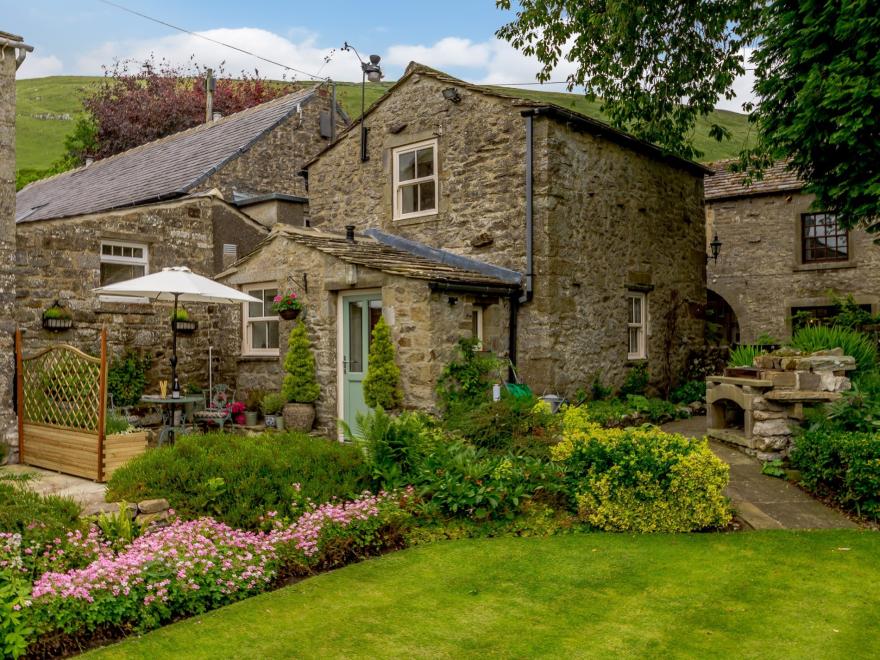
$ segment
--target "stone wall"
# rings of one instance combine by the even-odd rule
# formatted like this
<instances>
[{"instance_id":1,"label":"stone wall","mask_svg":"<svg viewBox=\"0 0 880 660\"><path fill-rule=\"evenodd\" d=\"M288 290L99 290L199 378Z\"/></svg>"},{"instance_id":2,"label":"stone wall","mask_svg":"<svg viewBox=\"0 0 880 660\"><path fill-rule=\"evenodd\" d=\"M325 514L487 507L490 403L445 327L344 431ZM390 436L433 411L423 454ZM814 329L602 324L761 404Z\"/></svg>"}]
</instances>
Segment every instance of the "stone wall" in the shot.
<instances>
[{"instance_id":1,"label":"stone wall","mask_svg":"<svg viewBox=\"0 0 880 660\"><path fill-rule=\"evenodd\" d=\"M186 265L199 274L210 276L215 273L214 226L218 224L228 229L234 225L234 234L250 247L265 236L264 229L218 200L207 196L67 219L19 223L17 237L18 283L14 321L23 328L27 351L52 343L68 343L92 354L98 354L101 326L107 325L110 354L118 354L129 348L152 354L151 387L160 379L169 379L170 370L168 362L171 353L170 304L107 302L91 291L100 285L100 244L102 239L124 240L147 244L149 252L149 272L155 272L166 266ZM215 382L234 376L236 354L223 354L221 346L228 331L220 305L188 304L187 309L200 326L193 335L178 337L179 372L182 385L191 383L206 387L208 379L208 346L214 346ZM56 300L73 312L73 329L61 332L42 330L41 315Z\"/></svg>"},{"instance_id":2,"label":"stone wall","mask_svg":"<svg viewBox=\"0 0 880 660\"><path fill-rule=\"evenodd\" d=\"M468 296L456 296L455 304L450 304L449 296L430 292L428 282L389 275L368 268L356 267L280 236L271 242L252 258L239 265L223 279L225 284L241 288L248 283L275 282L282 290L290 290L294 281L300 282L294 289L305 304L304 318L314 347L321 394L316 406L318 428L335 435L338 415L337 380L337 322L340 293L364 291L381 291L383 310L397 348L397 362L401 369L405 407L430 410L435 407L434 387L442 369L453 355L457 339L470 334L470 316L475 300ZM280 320L280 353L278 357L239 357L236 387L241 397L250 390L280 390L284 374L282 365L289 333L295 322ZM500 302L486 308L484 315L484 335L487 350L501 351L507 340L506 308ZM229 334L224 354L241 347L241 331L235 335ZM228 327L241 327L240 310L229 309L230 314L235 314ZM308 292L302 290L302 275L307 274Z\"/></svg>"},{"instance_id":3,"label":"stone wall","mask_svg":"<svg viewBox=\"0 0 880 660\"><path fill-rule=\"evenodd\" d=\"M302 115L294 114L259 140L246 151L228 163L194 190L204 191L216 188L222 192L224 198L231 201L233 191L255 195L274 193L284 193L292 195L306 195L305 180L300 174L303 165L327 145L330 139L320 136L320 112L330 110L330 95L325 85L319 89L315 96L301 106ZM345 126L341 114L337 113L337 125L340 132Z\"/></svg>"},{"instance_id":4,"label":"stone wall","mask_svg":"<svg viewBox=\"0 0 880 660\"><path fill-rule=\"evenodd\" d=\"M15 93L16 54L13 49L0 47L3 56L0 60L0 442L6 442L13 448L17 445L15 434L15 414L13 406L14 386L14 325L12 319L15 302L15 115L16 100ZM4 450L0 447L0 462L3 457Z\"/></svg>"},{"instance_id":5,"label":"stone wall","mask_svg":"<svg viewBox=\"0 0 880 660\"><path fill-rule=\"evenodd\" d=\"M542 118L534 120L535 298L520 308L518 358L521 376L536 390L570 395L600 374L608 385L620 385L627 369L626 286L631 285L649 290L649 365L655 386L677 381L689 349L703 345L701 312L705 304L704 218L701 177L553 120ZM451 82L418 72L400 85L367 117L369 162L360 163L360 135L356 127L309 167L310 207L312 226L374 228L522 272L525 268L525 125L521 104L458 86L461 101L453 104L441 95ZM433 138L438 140L439 213L401 222L392 219L392 148Z\"/></svg>"},{"instance_id":6,"label":"stone wall","mask_svg":"<svg viewBox=\"0 0 880 660\"><path fill-rule=\"evenodd\" d=\"M789 192L707 202L707 237L717 233L723 245L717 264L710 261L708 267L708 288L723 297L736 313L742 342L749 343L765 332L783 341L790 337L792 308L830 305L829 291L842 296L852 294L858 303L870 305L874 313L880 312L880 247L873 244L871 236L860 230L852 230L849 237L850 257L849 261L805 264L801 260L800 235L801 214L809 212L813 196Z\"/></svg>"}]
</instances>

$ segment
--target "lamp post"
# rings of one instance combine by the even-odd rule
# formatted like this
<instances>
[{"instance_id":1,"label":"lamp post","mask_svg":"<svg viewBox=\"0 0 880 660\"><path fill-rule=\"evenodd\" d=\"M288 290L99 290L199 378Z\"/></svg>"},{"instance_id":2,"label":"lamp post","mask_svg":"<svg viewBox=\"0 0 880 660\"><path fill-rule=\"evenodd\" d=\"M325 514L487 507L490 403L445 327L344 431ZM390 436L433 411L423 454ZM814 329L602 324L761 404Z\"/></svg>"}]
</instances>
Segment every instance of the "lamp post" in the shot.
<instances>
[{"instance_id":1,"label":"lamp post","mask_svg":"<svg viewBox=\"0 0 880 660\"><path fill-rule=\"evenodd\" d=\"M378 82L383 78L383 74L379 64L381 59L379 55L374 54L369 56L369 62L363 61L355 48L345 41L342 50L351 51L356 55L361 65L362 73L362 89L360 125L361 149L361 162L366 162L369 158L367 151L366 129L364 121L365 105L365 84L368 79L371 82Z\"/></svg>"},{"instance_id":2,"label":"lamp post","mask_svg":"<svg viewBox=\"0 0 880 660\"><path fill-rule=\"evenodd\" d=\"M714 238L710 243L711 255L716 265L719 256L722 244L716 232Z\"/></svg>"}]
</instances>

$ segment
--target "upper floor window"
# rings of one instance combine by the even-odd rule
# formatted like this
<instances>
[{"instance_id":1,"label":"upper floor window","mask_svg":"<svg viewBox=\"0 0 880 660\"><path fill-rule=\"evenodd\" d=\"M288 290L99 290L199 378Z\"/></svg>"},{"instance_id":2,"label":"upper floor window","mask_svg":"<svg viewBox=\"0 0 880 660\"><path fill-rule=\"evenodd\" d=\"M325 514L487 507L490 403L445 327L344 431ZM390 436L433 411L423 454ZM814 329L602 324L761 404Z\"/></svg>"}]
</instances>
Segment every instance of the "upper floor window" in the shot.
<instances>
[{"instance_id":1,"label":"upper floor window","mask_svg":"<svg viewBox=\"0 0 880 660\"><path fill-rule=\"evenodd\" d=\"M436 214L438 205L437 152L437 139L393 149L393 181L394 193L393 214L394 220Z\"/></svg>"},{"instance_id":2,"label":"upper floor window","mask_svg":"<svg viewBox=\"0 0 880 660\"><path fill-rule=\"evenodd\" d=\"M279 355L279 316L272 311L273 299L278 293L277 285L272 284L254 284L243 287L246 293L258 299L259 302L243 303L243 354L248 355L264 355L275 356Z\"/></svg>"},{"instance_id":3,"label":"upper floor window","mask_svg":"<svg viewBox=\"0 0 880 660\"><path fill-rule=\"evenodd\" d=\"M647 329L646 306L646 297L645 293L631 292L627 294L628 320L628 359L646 359L646 339Z\"/></svg>"},{"instance_id":4,"label":"upper floor window","mask_svg":"<svg viewBox=\"0 0 880 660\"><path fill-rule=\"evenodd\" d=\"M803 263L830 261L844 261L849 258L848 247L848 232L839 226L835 214L825 213L810 213L801 215L802 257Z\"/></svg>"},{"instance_id":5,"label":"upper floor window","mask_svg":"<svg viewBox=\"0 0 880 660\"><path fill-rule=\"evenodd\" d=\"M103 286L143 276L148 273L148 249L146 245L126 242L105 240L101 242L100 267L100 284Z\"/></svg>"}]
</instances>

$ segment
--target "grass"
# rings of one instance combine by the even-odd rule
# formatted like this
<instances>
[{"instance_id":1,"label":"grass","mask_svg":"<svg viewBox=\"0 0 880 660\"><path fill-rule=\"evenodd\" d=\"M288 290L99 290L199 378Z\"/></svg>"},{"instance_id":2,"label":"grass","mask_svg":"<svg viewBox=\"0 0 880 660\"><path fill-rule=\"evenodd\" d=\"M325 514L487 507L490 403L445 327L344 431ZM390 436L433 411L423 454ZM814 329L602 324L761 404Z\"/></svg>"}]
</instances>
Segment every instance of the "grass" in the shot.
<instances>
[{"instance_id":1,"label":"grass","mask_svg":"<svg viewBox=\"0 0 880 660\"><path fill-rule=\"evenodd\" d=\"M63 155L64 138L72 131L76 119L82 111L81 100L83 89L100 81L101 77L52 76L43 78L28 79L16 81L17 97L16 123L17 139L16 169L44 169L49 167ZM694 133L694 146L706 153L701 160L708 161L735 157L743 146L749 143L749 126L745 115L727 111L716 111L707 119L700 119ZM496 89L501 92L535 100L550 102L599 119L607 119L599 109L599 103L590 101L580 94L526 90L505 87ZM360 83L337 83L337 93L340 104L352 119L360 116ZM366 85L366 105L370 105L380 98L394 83L383 82ZM733 136L731 140L719 143L708 136L709 123L718 123L730 129ZM43 113L57 115L70 114L71 120L51 119L38 119L34 116Z\"/></svg>"},{"instance_id":2,"label":"grass","mask_svg":"<svg viewBox=\"0 0 880 660\"><path fill-rule=\"evenodd\" d=\"M333 657L532 657L615 657L620 656L778 658L803 657L878 657L880 653L880 590L880 533L839 531L637 536L602 534L541 538L512 538L448 542L415 548L325 574L94 652L96 658Z\"/></svg>"}]
</instances>

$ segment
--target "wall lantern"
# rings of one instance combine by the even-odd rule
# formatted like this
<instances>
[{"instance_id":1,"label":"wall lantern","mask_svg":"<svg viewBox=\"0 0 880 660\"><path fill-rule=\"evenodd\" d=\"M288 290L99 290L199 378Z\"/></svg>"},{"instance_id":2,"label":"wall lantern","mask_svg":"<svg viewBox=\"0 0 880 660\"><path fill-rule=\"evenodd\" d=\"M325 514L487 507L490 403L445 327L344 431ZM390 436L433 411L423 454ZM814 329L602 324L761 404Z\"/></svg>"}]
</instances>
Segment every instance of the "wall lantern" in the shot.
<instances>
[{"instance_id":1,"label":"wall lantern","mask_svg":"<svg viewBox=\"0 0 880 660\"><path fill-rule=\"evenodd\" d=\"M718 257L721 251L722 243L719 239L717 231L712 241L710 242L711 256L715 264L717 264Z\"/></svg>"},{"instance_id":2,"label":"wall lantern","mask_svg":"<svg viewBox=\"0 0 880 660\"><path fill-rule=\"evenodd\" d=\"M442 90L442 94L445 99L452 102L457 104L461 101L461 97L459 91L454 87L449 87Z\"/></svg>"}]
</instances>

